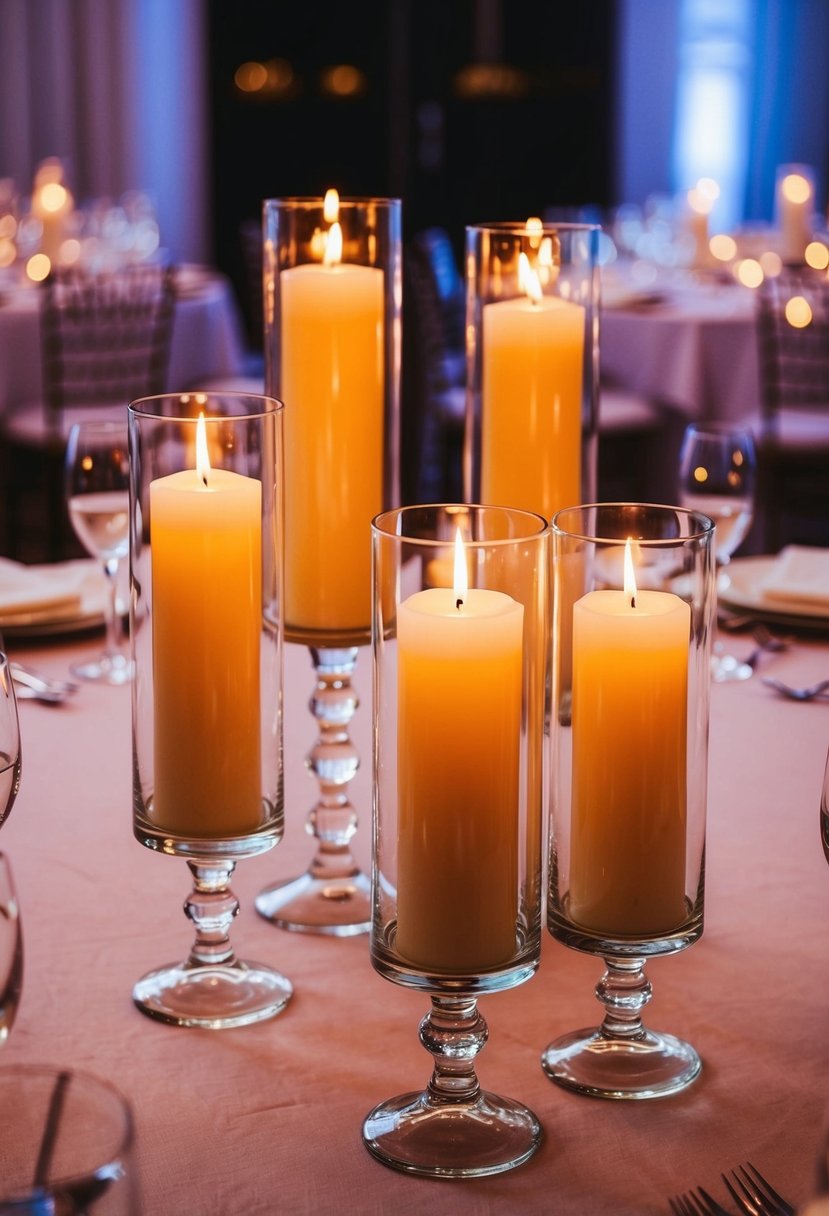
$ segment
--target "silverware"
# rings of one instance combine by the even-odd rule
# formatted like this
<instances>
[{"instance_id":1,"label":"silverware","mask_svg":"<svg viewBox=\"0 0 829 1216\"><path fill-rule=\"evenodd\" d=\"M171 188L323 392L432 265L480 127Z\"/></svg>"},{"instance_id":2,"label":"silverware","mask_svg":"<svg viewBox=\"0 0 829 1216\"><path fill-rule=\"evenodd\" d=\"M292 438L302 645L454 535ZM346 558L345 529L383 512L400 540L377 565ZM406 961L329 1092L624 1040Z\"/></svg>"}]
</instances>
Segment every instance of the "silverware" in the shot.
<instances>
[{"instance_id":1,"label":"silverware","mask_svg":"<svg viewBox=\"0 0 829 1216\"><path fill-rule=\"evenodd\" d=\"M70 681L53 679L31 669L16 661L11 661L9 667L15 684L16 694L19 699L35 699L48 703L59 703L65 700L77 690L78 685Z\"/></svg>"},{"instance_id":2,"label":"silverware","mask_svg":"<svg viewBox=\"0 0 829 1216\"><path fill-rule=\"evenodd\" d=\"M721 673L717 678L721 681L725 679L748 679L753 674L761 657L766 654L778 653L788 648L791 643L791 638L776 637L766 626L761 623L755 626L752 632L755 643L755 647L747 657L742 660L730 655L726 655L718 660ZM721 674L724 668L728 670L728 675Z\"/></svg>"},{"instance_id":3,"label":"silverware","mask_svg":"<svg viewBox=\"0 0 829 1216\"><path fill-rule=\"evenodd\" d=\"M794 1216L795 1210L767 1181L749 1161L745 1167L741 1166L736 1170L732 1170L730 1176L721 1175L725 1184L743 1216Z\"/></svg>"},{"instance_id":4,"label":"silverware","mask_svg":"<svg viewBox=\"0 0 829 1216\"><path fill-rule=\"evenodd\" d=\"M824 679L811 686L799 688L788 685L774 677L763 677L762 682L785 697L797 701L809 701L829 695L829 679Z\"/></svg>"},{"instance_id":5,"label":"silverware","mask_svg":"<svg viewBox=\"0 0 829 1216\"><path fill-rule=\"evenodd\" d=\"M704 1188L699 1187L684 1194L669 1198L669 1206L674 1216L732 1216L729 1212L710 1196Z\"/></svg>"}]
</instances>

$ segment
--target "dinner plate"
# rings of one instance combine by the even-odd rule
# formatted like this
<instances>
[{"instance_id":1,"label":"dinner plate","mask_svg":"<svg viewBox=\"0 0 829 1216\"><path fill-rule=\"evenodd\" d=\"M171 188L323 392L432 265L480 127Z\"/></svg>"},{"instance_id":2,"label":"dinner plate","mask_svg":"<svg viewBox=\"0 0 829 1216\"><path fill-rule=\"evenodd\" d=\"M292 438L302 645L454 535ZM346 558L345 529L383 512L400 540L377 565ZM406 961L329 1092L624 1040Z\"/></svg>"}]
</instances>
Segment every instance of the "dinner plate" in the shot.
<instances>
[{"instance_id":1,"label":"dinner plate","mask_svg":"<svg viewBox=\"0 0 829 1216\"><path fill-rule=\"evenodd\" d=\"M20 638L53 636L78 632L98 627L104 624L108 590L100 564L93 560L82 560L35 568L47 576L54 574L55 580L63 581L67 572L71 575L77 572L78 579L77 588L80 598L80 604L69 609L37 612L0 612L0 631L4 636Z\"/></svg>"},{"instance_id":2,"label":"dinner plate","mask_svg":"<svg viewBox=\"0 0 829 1216\"><path fill-rule=\"evenodd\" d=\"M777 560L775 556L754 556L733 559L721 574L718 591L720 602L731 608L748 610L759 619L792 627L829 630L829 609L823 611L813 602L792 600L787 602L771 601L765 597L763 588Z\"/></svg>"}]
</instances>

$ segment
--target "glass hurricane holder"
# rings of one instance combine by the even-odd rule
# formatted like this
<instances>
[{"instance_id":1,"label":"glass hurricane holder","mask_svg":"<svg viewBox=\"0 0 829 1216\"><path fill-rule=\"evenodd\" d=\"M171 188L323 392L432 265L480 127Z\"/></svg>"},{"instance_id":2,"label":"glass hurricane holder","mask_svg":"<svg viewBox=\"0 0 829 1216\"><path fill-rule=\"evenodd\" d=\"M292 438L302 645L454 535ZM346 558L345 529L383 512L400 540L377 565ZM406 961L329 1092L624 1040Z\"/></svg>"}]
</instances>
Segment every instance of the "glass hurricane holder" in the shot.
<instances>
[{"instance_id":1,"label":"glass hurricane holder","mask_svg":"<svg viewBox=\"0 0 829 1216\"><path fill-rule=\"evenodd\" d=\"M143 399L130 404L131 645L135 671L132 705L135 837L148 848L187 859L194 885L183 910L195 927L195 941L187 960L149 973L134 988L133 997L140 1010L167 1023L217 1029L255 1022L279 1013L291 995L291 984L275 970L236 958L228 935L239 904L229 885L236 861L265 852L280 841L283 829L282 711L282 406L272 398L236 393L192 393Z\"/></svg>"},{"instance_id":2,"label":"glass hurricane holder","mask_svg":"<svg viewBox=\"0 0 829 1216\"><path fill-rule=\"evenodd\" d=\"M369 644L371 627L370 522L377 513L398 503L399 449L400 306L402 274L400 201L395 199L336 199L328 197L265 200L263 211L266 390L290 404L285 416L285 625L287 641L308 645L316 678L310 704L318 736L307 757L307 766L319 784L318 800L308 816L308 831L316 840L315 853L304 875L269 886L255 900L259 913L284 929L341 936L367 932L370 924L370 883L353 856L351 845L359 821L346 789L359 767L359 755L348 734L358 701L351 682L360 646Z\"/></svg>"},{"instance_id":3,"label":"glass hurricane holder","mask_svg":"<svg viewBox=\"0 0 829 1216\"><path fill-rule=\"evenodd\" d=\"M652 993L644 969L647 958L677 952L697 941L703 930L710 642L715 602L713 522L705 516L670 506L603 504L563 510L554 517L554 673L553 772L547 912L549 933L566 946L604 958L607 969L595 992L606 1013L599 1028L578 1030L552 1042L541 1057L544 1070L555 1082L578 1092L606 1098L651 1098L679 1092L697 1078L702 1064L694 1048L671 1035L653 1032L643 1025L642 1013Z\"/></svg>"},{"instance_id":4,"label":"glass hurricane holder","mask_svg":"<svg viewBox=\"0 0 829 1216\"><path fill-rule=\"evenodd\" d=\"M542 514L549 521L558 509L594 499L596 486L599 323L598 225L544 223L532 220L522 224L498 223L466 228L467 332L467 399L464 462L465 494L469 501L506 504Z\"/></svg>"},{"instance_id":5,"label":"glass hurricane holder","mask_svg":"<svg viewBox=\"0 0 829 1216\"><path fill-rule=\"evenodd\" d=\"M549 679L549 527L539 515L492 506L410 506L379 515L373 524L374 582L374 790L371 957L374 968L389 981L430 994L433 1006L420 1025L420 1041L435 1061L428 1087L379 1103L363 1121L363 1142L378 1161L404 1172L437 1177L477 1177L509 1170L527 1160L541 1143L537 1117L520 1103L480 1089L474 1061L487 1040L487 1026L477 1007L478 995L514 987L532 976L539 962L541 910L541 832Z\"/></svg>"}]
</instances>

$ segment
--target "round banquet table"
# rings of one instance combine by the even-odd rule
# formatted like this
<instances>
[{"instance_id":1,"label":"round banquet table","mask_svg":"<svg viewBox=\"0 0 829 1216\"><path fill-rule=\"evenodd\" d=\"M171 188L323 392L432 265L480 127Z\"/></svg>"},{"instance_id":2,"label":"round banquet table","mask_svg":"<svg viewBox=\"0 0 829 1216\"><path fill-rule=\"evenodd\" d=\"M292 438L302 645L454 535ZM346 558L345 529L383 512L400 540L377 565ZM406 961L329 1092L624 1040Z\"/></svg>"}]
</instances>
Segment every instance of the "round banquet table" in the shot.
<instances>
[{"instance_id":1,"label":"round banquet table","mask_svg":"<svg viewBox=\"0 0 829 1216\"><path fill-rule=\"evenodd\" d=\"M198 381L240 375L244 364L244 348L241 319L230 281L219 273L206 268L184 266L179 271L179 287L175 307L168 373L168 388L172 391L191 387ZM39 302L37 287L0 288L0 415L19 404L38 401L42 394L42 362L40 344Z\"/></svg>"},{"instance_id":2,"label":"round banquet table","mask_svg":"<svg viewBox=\"0 0 829 1216\"><path fill-rule=\"evenodd\" d=\"M749 1159L794 1203L807 1198L829 1099L829 870L819 844L818 801L829 733L829 703L796 704L776 698L758 679L713 687L705 934L694 948L649 965L655 993L646 1021L692 1040L703 1058L703 1077L683 1095L651 1102L607 1102L569 1094L546 1080L539 1055L553 1036L594 1022L600 1009L591 992L603 969L598 959L567 950L544 933L541 969L525 986L480 1000L491 1034L477 1068L484 1086L528 1103L544 1124L545 1142L531 1162L508 1174L471 1182L438 1182L401 1175L375 1162L360 1142L361 1119L380 1099L426 1084L431 1064L416 1035L427 998L384 982L371 968L366 937L339 940L284 933L257 916L252 899L268 883L302 872L312 852L303 826L316 789L302 762L315 734L307 705L313 675L307 650L287 645L285 675L286 836L274 851L237 867L234 885L243 906L232 935L239 954L277 966L294 982L295 995L281 1017L251 1027L217 1032L174 1028L152 1021L132 1006L131 986L148 969L184 957L192 940L180 906L190 887L185 862L146 851L131 835L130 690L86 685L63 707L20 702L24 763L22 789L0 840L15 870L25 936L25 983L16 1023L0 1062L74 1064L115 1082L134 1104L143 1210L150 1216L251 1216L256 1213L465 1214L555 1213L559 1216L645 1216L667 1212L667 1197L698 1183L726 1199L719 1172ZM370 653L360 652L356 682L363 699L352 730L364 760L352 789L361 820L355 853L368 866L370 831ZM65 675L70 662L101 647L98 635L42 641L9 639L9 651L52 675ZM808 637L765 661L765 670L802 683L829 672L829 643ZM732 648L748 653L750 638L732 637Z\"/></svg>"}]
</instances>

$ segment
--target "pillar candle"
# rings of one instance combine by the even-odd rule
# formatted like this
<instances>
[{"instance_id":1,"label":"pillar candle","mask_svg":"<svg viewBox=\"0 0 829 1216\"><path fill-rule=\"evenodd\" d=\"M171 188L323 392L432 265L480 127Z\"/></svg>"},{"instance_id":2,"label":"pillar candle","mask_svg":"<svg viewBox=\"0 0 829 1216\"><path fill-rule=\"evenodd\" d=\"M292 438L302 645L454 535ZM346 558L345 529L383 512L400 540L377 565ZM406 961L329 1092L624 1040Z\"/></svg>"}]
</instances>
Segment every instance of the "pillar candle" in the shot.
<instances>
[{"instance_id":1,"label":"pillar candle","mask_svg":"<svg viewBox=\"0 0 829 1216\"><path fill-rule=\"evenodd\" d=\"M371 618L370 521L383 506L384 428L384 277L382 269L343 263L301 265L281 272L281 393L285 403L285 616L287 629L329 631L368 630Z\"/></svg>"},{"instance_id":2,"label":"pillar candle","mask_svg":"<svg viewBox=\"0 0 829 1216\"><path fill-rule=\"evenodd\" d=\"M504 593L475 588L460 595L453 588L433 588L417 592L400 604L398 618L399 646L397 952L420 969L469 975L507 964L515 952L518 908L519 762L521 728L523 606Z\"/></svg>"},{"instance_id":3,"label":"pillar candle","mask_svg":"<svg viewBox=\"0 0 829 1216\"><path fill-rule=\"evenodd\" d=\"M532 510L550 518L557 510L581 502L581 427L585 308L557 297L544 296L536 300L526 297L485 304L482 323L482 439L481 492L483 501Z\"/></svg>"},{"instance_id":4,"label":"pillar candle","mask_svg":"<svg viewBox=\"0 0 829 1216\"><path fill-rule=\"evenodd\" d=\"M778 181L777 192L777 207L781 238L781 256L785 262L803 263L805 249L812 236L812 215L814 207L813 188L808 178L801 174L792 172L781 176Z\"/></svg>"},{"instance_id":5,"label":"pillar candle","mask_svg":"<svg viewBox=\"0 0 829 1216\"><path fill-rule=\"evenodd\" d=\"M154 480L150 487L152 585L155 781L151 812L154 823L172 835L209 838L235 837L255 830L262 821L260 711L260 638L262 625L261 574L261 483L220 468L204 473L192 468Z\"/></svg>"},{"instance_id":6,"label":"pillar candle","mask_svg":"<svg viewBox=\"0 0 829 1216\"><path fill-rule=\"evenodd\" d=\"M690 627L690 607L675 594L658 591L601 590L588 593L575 604L573 618L573 683L572 716L573 760L569 912L575 923L610 936L657 936L675 929L687 917L684 892L686 821L687 656Z\"/></svg>"}]
</instances>

